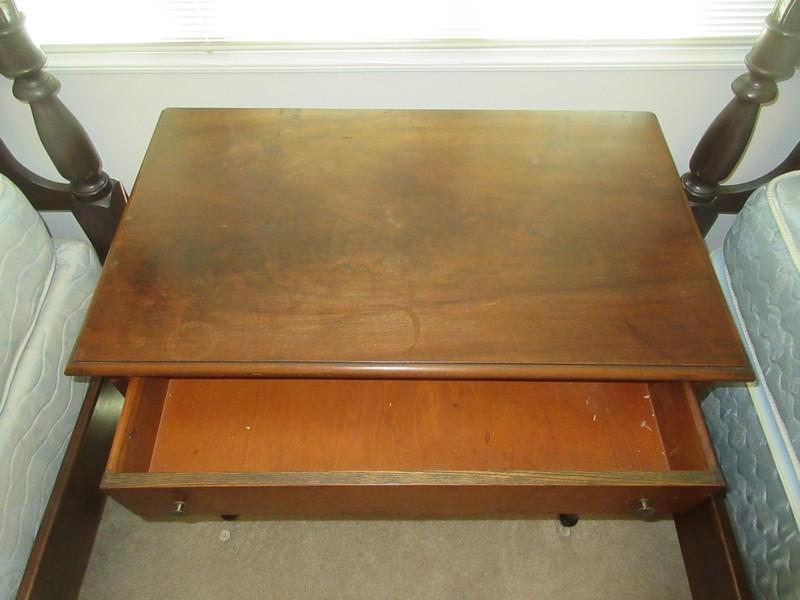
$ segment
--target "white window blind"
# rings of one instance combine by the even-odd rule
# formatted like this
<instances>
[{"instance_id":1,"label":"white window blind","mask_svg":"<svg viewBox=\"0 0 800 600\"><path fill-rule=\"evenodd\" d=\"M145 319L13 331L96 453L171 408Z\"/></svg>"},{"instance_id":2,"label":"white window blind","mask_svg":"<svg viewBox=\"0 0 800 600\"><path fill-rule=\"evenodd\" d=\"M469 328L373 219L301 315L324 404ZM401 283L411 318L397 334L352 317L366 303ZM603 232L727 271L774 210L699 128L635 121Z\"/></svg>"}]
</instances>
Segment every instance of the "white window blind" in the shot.
<instances>
[{"instance_id":1,"label":"white window blind","mask_svg":"<svg viewBox=\"0 0 800 600\"><path fill-rule=\"evenodd\" d=\"M723 40L752 38L760 31L764 19L773 6L773 0L447 0L283 0L279 2L267 0L17 0L20 10L28 15L28 27L37 42L44 45L162 44L167 43L214 45L235 42L247 44L497 44L671 40Z\"/></svg>"}]
</instances>

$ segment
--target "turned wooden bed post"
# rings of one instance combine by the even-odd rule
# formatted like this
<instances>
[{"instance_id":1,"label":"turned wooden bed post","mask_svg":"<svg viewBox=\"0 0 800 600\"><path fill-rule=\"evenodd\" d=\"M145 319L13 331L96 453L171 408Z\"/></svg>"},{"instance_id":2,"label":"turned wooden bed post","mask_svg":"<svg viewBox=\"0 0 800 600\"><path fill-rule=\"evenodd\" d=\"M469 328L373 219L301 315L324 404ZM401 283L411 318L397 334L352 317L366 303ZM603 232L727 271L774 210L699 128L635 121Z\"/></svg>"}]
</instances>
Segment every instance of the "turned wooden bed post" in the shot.
<instances>
[{"instance_id":1,"label":"turned wooden bed post","mask_svg":"<svg viewBox=\"0 0 800 600\"><path fill-rule=\"evenodd\" d=\"M13 81L13 94L19 100L29 104L40 140L57 170L68 182L73 201L69 208L97 250L101 260L105 259L125 202L125 196L118 182L111 179L103 170L100 158L88 135L79 122L58 97L61 84L57 78L44 70L46 56L38 46L32 42L25 29L25 18L17 9L13 0L4 0L0 5L0 73Z\"/></svg>"},{"instance_id":2,"label":"turned wooden bed post","mask_svg":"<svg viewBox=\"0 0 800 600\"><path fill-rule=\"evenodd\" d=\"M744 153L751 137L761 106L775 100L778 95L777 82L788 79L793 75L800 56L800 0L778 0L772 13L767 17L764 29L745 59L748 72L735 80L732 85L734 98L715 119L703 135L690 160L690 171L682 176L683 187L703 235L708 232L720 212L738 212L737 206L727 206L723 195L736 195L736 204L740 205L744 197L764 180L791 169L800 167L800 144L780 167L764 177L745 185L724 187L719 184L731 175Z\"/></svg>"}]
</instances>

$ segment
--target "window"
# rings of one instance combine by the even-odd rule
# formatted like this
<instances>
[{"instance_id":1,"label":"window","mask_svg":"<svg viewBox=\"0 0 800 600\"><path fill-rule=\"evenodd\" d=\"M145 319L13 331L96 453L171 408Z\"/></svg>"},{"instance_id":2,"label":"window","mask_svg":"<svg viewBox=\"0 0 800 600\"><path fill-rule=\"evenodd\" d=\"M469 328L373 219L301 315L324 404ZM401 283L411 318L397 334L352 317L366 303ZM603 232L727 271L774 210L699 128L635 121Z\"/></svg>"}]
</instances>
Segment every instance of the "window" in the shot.
<instances>
[{"instance_id":1,"label":"window","mask_svg":"<svg viewBox=\"0 0 800 600\"><path fill-rule=\"evenodd\" d=\"M749 40L757 34L773 3L769 0L455 0L287 0L99 0L18 0L19 9L28 15L28 27L35 39L42 45L185 44L212 46L241 43L261 45L286 44L446 45L451 46L509 45L666 40Z\"/></svg>"}]
</instances>

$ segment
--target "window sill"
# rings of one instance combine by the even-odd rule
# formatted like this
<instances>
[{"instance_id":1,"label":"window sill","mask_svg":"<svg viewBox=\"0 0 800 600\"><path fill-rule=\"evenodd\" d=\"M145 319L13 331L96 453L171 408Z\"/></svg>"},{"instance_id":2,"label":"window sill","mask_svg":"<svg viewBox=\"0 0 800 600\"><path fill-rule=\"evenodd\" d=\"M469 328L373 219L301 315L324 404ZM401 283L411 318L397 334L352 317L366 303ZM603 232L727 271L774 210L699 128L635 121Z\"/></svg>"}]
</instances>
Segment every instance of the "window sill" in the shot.
<instances>
[{"instance_id":1,"label":"window sill","mask_svg":"<svg viewBox=\"0 0 800 600\"><path fill-rule=\"evenodd\" d=\"M742 68L744 57L753 40L732 39L711 41L529 45L500 45L477 43L469 45L395 46L247 46L243 44L138 46L45 46L49 68L55 71L110 73L137 72L321 72L364 71L388 72L399 71L506 71L551 70L624 70Z\"/></svg>"}]
</instances>

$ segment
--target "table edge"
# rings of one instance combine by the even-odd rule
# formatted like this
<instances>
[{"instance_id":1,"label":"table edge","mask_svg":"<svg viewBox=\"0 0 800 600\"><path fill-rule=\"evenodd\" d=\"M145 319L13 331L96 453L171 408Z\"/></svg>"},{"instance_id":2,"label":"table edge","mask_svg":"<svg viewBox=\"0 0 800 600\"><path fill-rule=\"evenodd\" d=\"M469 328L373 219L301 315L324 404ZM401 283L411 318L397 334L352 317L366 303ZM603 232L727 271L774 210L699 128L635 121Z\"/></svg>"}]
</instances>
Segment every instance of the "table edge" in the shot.
<instances>
[{"instance_id":1,"label":"table edge","mask_svg":"<svg viewBox=\"0 0 800 600\"><path fill-rule=\"evenodd\" d=\"M754 381L754 373L748 365L645 365L543 364L392 362L271 362L262 363L233 361L229 362L178 362L72 361L67 365L66 374L76 376L131 376L189 378L260 378L433 379L467 380L486 379L511 380L545 380L694 381Z\"/></svg>"}]
</instances>

